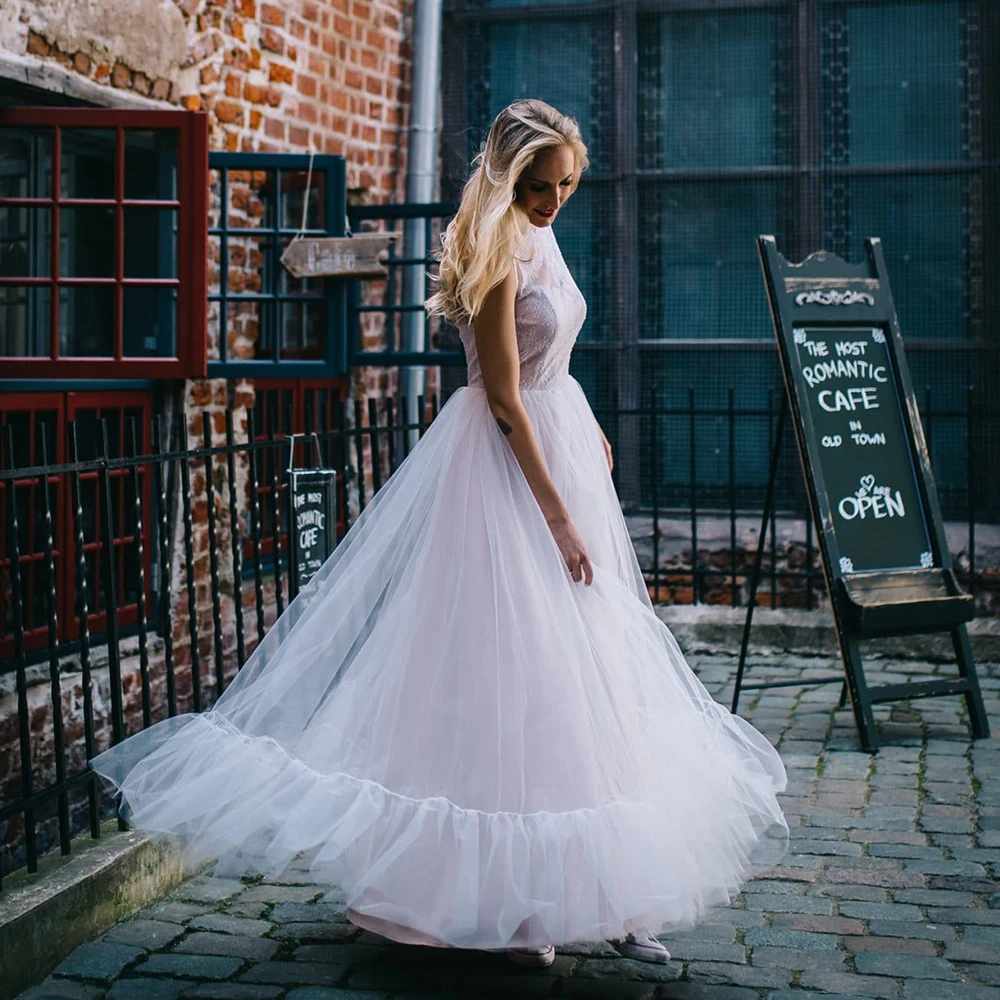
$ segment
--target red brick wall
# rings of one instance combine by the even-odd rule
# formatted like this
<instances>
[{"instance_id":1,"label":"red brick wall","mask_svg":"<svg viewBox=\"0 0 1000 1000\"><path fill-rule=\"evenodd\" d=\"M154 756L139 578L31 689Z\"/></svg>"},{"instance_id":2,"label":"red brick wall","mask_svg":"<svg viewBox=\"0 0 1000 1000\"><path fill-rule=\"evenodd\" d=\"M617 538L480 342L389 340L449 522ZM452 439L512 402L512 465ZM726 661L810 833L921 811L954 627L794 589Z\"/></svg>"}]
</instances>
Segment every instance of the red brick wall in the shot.
<instances>
[{"instance_id":1,"label":"red brick wall","mask_svg":"<svg viewBox=\"0 0 1000 1000\"><path fill-rule=\"evenodd\" d=\"M212 150L304 152L309 149L346 156L349 201L363 205L404 199L412 53L410 38L414 0L270 0L174 0L174 6L159 10L151 26L144 0L118 0L97 12L65 0L65 10L50 4L42 10L30 0L9 0L9 18L20 27L5 34L3 44L31 58L58 65L111 90L128 91L150 100L210 112ZM395 371L374 369L355 372L351 392L382 394L396 391ZM379 316L365 315L364 346L374 348L385 344ZM437 372L431 372L427 394L438 390ZM135 11L147 14L122 28ZM151 27L163 38L150 42Z\"/></svg>"},{"instance_id":2,"label":"red brick wall","mask_svg":"<svg viewBox=\"0 0 1000 1000\"><path fill-rule=\"evenodd\" d=\"M175 0L177 10L170 23L172 36L185 35L184 55L170 63L151 56L148 41L140 35L149 25L136 25L134 40L126 28L114 37L101 39L101 24L90 25L70 0L65 0L65 12L77 30L68 29L54 4L40 12L30 0L11 0L12 12L20 7L19 30L5 36L4 43L18 54L61 65L69 72L118 90L128 90L158 101L211 111L213 120L211 148L253 151L304 151L312 143L319 152L342 154L348 161L348 186L368 203L401 198L405 166L407 113L412 49L408 36L412 0L298 0L267 2L256 0Z\"/></svg>"}]
</instances>

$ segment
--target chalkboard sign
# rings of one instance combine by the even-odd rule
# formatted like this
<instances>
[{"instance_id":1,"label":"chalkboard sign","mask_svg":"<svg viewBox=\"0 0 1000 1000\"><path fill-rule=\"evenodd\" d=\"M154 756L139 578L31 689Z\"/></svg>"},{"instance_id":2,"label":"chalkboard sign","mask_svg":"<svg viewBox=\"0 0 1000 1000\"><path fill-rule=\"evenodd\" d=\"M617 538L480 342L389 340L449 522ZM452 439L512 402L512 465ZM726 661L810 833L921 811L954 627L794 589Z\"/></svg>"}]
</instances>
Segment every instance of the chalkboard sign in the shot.
<instances>
[{"instance_id":1,"label":"chalkboard sign","mask_svg":"<svg viewBox=\"0 0 1000 1000\"><path fill-rule=\"evenodd\" d=\"M292 598L310 581L333 551L336 543L336 470L318 468L314 469L294 468L289 467L286 472L288 484L288 498L286 507L288 511L289 565L290 594ZM290 453L294 456L294 437L299 435L292 435ZM318 458L318 439L314 438Z\"/></svg>"},{"instance_id":2,"label":"chalkboard sign","mask_svg":"<svg viewBox=\"0 0 1000 1000\"><path fill-rule=\"evenodd\" d=\"M850 695L862 748L873 751L878 744L871 703L945 694L964 694L974 737L987 736L989 731L965 625L974 613L972 598L960 590L953 568L880 241L874 237L865 241L865 260L855 266L821 250L796 265L779 255L773 236L760 236L758 245L786 391L772 446L771 464L733 700L736 712L741 687L767 688L783 682L743 685L746 654L786 420L793 424L844 666L843 680ZM951 631L958 667L957 678L891 685L868 690L857 640L871 637L940 631Z\"/></svg>"},{"instance_id":3,"label":"chalkboard sign","mask_svg":"<svg viewBox=\"0 0 1000 1000\"><path fill-rule=\"evenodd\" d=\"M806 430L830 500L839 556L839 569L846 574L870 570L931 567L934 562L917 474L912 460L889 345L882 327L794 327L792 362L798 391L804 397L809 426Z\"/></svg>"}]
</instances>

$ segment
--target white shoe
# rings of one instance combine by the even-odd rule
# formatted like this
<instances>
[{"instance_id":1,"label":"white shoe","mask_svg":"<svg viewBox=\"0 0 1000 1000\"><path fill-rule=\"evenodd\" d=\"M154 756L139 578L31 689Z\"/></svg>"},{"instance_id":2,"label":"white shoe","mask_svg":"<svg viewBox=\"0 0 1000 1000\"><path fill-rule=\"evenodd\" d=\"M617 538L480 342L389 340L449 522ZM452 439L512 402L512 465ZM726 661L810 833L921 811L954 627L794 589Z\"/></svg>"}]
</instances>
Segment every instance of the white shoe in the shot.
<instances>
[{"instance_id":1,"label":"white shoe","mask_svg":"<svg viewBox=\"0 0 1000 1000\"><path fill-rule=\"evenodd\" d=\"M549 967L554 961L556 948L552 945L541 947L519 948L507 949L506 953L509 960L515 964L527 967Z\"/></svg>"},{"instance_id":2,"label":"white shoe","mask_svg":"<svg viewBox=\"0 0 1000 1000\"><path fill-rule=\"evenodd\" d=\"M647 931L643 930L635 933L629 932L624 939L611 939L609 943L624 957L654 963L667 963L670 959L670 954L663 944Z\"/></svg>"}]
</instances>

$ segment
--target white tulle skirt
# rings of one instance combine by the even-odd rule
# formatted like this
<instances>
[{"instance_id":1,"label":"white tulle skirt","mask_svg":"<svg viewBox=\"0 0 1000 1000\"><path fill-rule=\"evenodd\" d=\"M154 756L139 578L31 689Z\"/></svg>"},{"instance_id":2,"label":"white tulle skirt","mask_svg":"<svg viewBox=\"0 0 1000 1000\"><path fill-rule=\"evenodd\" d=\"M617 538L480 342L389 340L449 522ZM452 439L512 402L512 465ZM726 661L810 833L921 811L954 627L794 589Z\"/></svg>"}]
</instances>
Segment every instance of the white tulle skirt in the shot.
<instances>
[{"instance_id":1,"label":"white tulle skirt","mask_svg":"<svg viewBox=\"0 0 1000 1000\"><path fill-rule=\"evenodd\" d=\"M122 795L121 812L138 828L179 848L190 865L217 859L212 874L280 873L299 852L307 851L316 881L343 887L351 921L401 941L485 949L601 940L644 927L656 933L693 925L710 905L728 903L757 861L771 862L786 844L787 827L776 798L787 780L776 750L753 728L715 702L689 668L669 631L651 607L587 399L574 378L521 393L550 471L593 562L593 584L574 582L481 388L464 387L452 395L412 452L367 506L323 568L277 621L211 711L164 720L91 759L91 767Z\"/></svg>"}]
</instances>

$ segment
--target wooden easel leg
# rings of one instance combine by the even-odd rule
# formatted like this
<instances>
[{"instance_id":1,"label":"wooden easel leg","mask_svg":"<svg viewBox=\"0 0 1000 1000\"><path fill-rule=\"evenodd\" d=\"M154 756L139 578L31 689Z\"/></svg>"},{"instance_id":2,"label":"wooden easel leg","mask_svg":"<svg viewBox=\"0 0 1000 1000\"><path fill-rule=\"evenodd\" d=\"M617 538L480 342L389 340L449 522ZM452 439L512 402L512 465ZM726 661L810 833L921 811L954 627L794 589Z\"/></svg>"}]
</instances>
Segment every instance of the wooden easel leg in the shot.
<instances>
[{"instance_id":1,"label":"wooden easel leg","mask_svg":"<svg viewBox=\"0 0 1000 1000\"><path fill-rule=\"evenodd\" d=\"M766 492L758 545L751 577L748 603L731 708L733 715L737 712L743 678L753 614L756 604L756 596L759 585L763 555L767 531L773 503L775 483L785 420L788 405L787 397L783 395L777 423L770 461L769 477Z\"/></svg>"},{"instance_id":2,"label":"wooden easel leg","mask_svg":"<svg viewBox=\"0 0 1000 1000\"><path fill-rule=\"evenodd\" d=\"M846 684L850 694L861 749L867 752L876 752L879 746L877 731L857 640L847 636L841 636L842 654L846 675Z\"/></svg>"},{"instance_id":3,"label":"wooden easel leg","mask_svg":"<svg viewBox=\"0 0 1000 1000\"><path fill-rule=\"evenodd\" d=\"M951 630L960 676L968 682L969 688L965 696L973 738L989 738L990 730L976 671L966 626L962 623Z\"/></svg>"}]
</instances>

